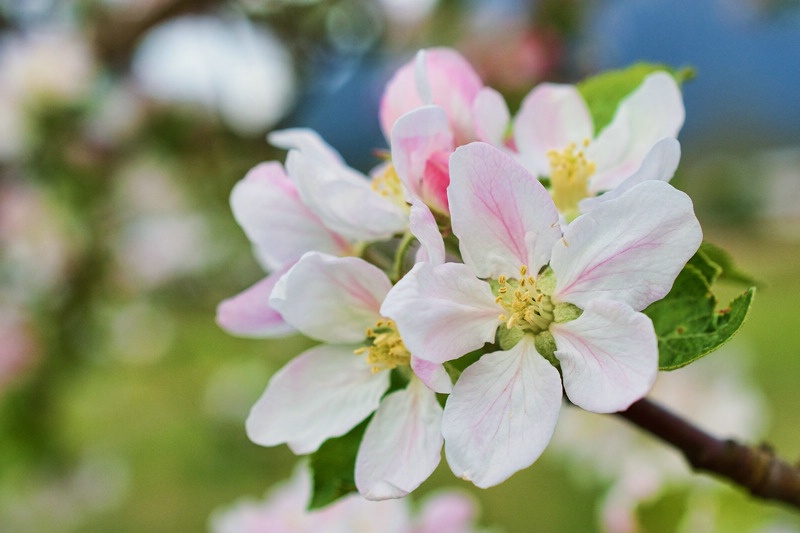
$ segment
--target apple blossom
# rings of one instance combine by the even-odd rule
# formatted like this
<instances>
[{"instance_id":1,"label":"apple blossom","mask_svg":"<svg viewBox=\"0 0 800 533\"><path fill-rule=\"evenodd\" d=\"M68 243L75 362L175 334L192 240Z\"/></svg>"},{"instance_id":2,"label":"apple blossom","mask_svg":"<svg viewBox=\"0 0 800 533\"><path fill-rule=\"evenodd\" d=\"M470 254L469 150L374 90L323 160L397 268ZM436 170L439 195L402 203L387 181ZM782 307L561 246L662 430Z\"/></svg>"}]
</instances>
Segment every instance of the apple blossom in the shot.
<instances>
[{"instance_id":1,"label":"apple blossom","mask_svg":"<svg viewBox=\"0 0 800 533\"><path fill-rule=\"evenodd\" d=\"M581 200L618 187L641 166L643 160L654 145L663 138L676 138L683 124L685 113L680 90L672 76L665 72L656 72L646 77L638 88L621 101L611 123L596 134L588 106L575 86L547 83L540 84L526 96L513 122L513 144L522 163L538 177L548 177L554 201L560 212L570 220L580 213L578 204Z\"/></svg>"},{"instance_id":2,"label":"apple blossom","mask_svg":"<svg viewBox=\"0 0 800 533\"><path fill-rule=\"evenodd\" d=\"M562 231L555 203L540 182L508 154L486 143L473 143L457 149L450 160L451 183L448 192L453 233L458 237L463 263L418 263L389 293L380 312L394 320L407 348L417 358L441 365L498 339L501 349L485 355L462 372L446 404L442 424L448 462L454 472L481 487L493 486L535 461L550 440L559 413L563 387L570 401L585 409L603 414L624 409L649 391L658 370L657 341L651 320L639 311L666 295L678 273L700 244L702 234L687 195L658 180L646 180L573 221Z\"/></svg>"},{"instance_id":3,"label":"apple blossom","mask_svg":"<svg viewBox=\"0 0 800 533\"><path fill-rule=\"evenodd\" d=\"M408 211L405 195L391 164L379 165L372 173L371 179L346 165L339 154L322 140L317 133L309 129L297 128L274 132L269 135L270 142L276 146L288 149L286 169L297 189L301 199L322 221L327 228L355 241L373 241L387 239L406 230L408 223Z\"/></svg>"},{"instance_id":4,"label":"apple blossom","mask_svg":"<svg viewBox=\"0 0 800 533\"><path fill-rule=\"evenodd\" d=\"M303 352L275 374L261 397L251 410L246 425L249 438L264 447L287 443L296 454L312 453L327 439L345 434L374 412L357 453L355 478L358 489L368 499L396 498L406 495L428 477L440 461L442 440L440 426L442 409L435 396L410 370L411 357L393 323L379 314L380 306L392 283L381 270L357 257L339 258L317 252L308 252L275 285L269 303L290 324L306 335L325 343ZM390 372L396 368L408 383L404 388L390 391Z\"/></svg>"},{"instance_id":5,"label":"apple blossom","mask_svg":"<svg viewBox=\"0 0 800 533\"><path fill-rule=\"evenodd\" d=\"M396 122L401 116L422 106L433 105L441 107L445 113L449 127L457 144L464 144L476 139L472 116L472 108L475 99L484 86L479 76L465 58L455 50L448 48L432 48L419 51L413 60L401 67L387 83L380 105L380 123L387 140L391 139L391 132Z\"/></svg>"},{"instance_id":6,"label":"apple blossom","mask_svg":"<svg viewBox=\"0 0 800 533\"><path fill-rule=\"evenodd\" d=\"M418 52L415 59L399 69L387 85L381 104L381 125L391 146L392 160L399 178L412 196L420 198L435 211L444 215L449 215L446 190L449 183L448 159L455 147L479 138L474 119L476 100L485 89L479 76L464 58L454 50L446 48L434 48Z\"/></svg>"},{"instance_id":7,"label":"apple blossom","mask_svg":"<svg viewBox=\"0 0 800 533\"><path fill-rule=\"evenodd\" d=\"M317 250L336 255L351 255L354 249L353 243L343 236L327 228L316 214L301 199L296 187L278 162L261 163L250 170L244 178L235 185L230 200L234 216L252 244L254 255L269 275L241 293L220 303L217 310L217 323L231 333L248 336L275 336L290 333L294 331L267 302L277 280L308 250Z\"/></svg>"}]
</instances>

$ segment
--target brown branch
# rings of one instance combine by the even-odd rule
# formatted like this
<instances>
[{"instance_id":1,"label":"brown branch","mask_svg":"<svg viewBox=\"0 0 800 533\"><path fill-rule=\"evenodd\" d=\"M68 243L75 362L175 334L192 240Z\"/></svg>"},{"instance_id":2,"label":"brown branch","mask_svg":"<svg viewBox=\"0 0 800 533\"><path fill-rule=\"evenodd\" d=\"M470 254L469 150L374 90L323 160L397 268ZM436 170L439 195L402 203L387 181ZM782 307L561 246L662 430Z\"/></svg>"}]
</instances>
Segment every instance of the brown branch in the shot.
<instances>
[{"instance_id":1,"label":"brown branch","mask_svg":"<svg viewBox=\"0 0 800 533\"><path fill-rule=\"evenodd\" d=\"M642 399L632 405L625 411L616 414L679 449L694 469L716 474L748 489L752 495L765 499L779 501L800 508L800 466L793 466L776 457L772 449L765 445L754 447L744 445L733 440L720 440L699 429L673 413L647 399Z\"/></svg>"}]
</instances>

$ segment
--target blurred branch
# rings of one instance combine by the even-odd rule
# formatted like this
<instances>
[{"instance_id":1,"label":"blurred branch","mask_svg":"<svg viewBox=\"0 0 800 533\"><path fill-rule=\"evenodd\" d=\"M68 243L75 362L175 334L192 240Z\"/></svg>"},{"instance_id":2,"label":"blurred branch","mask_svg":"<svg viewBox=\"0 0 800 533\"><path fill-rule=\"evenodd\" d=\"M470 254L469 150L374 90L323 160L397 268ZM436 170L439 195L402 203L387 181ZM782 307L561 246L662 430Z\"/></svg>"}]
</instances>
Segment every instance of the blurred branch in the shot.
<instances>
[{"instance_id":1,"label":"blurred branch","mask_svg":"<svg viewBox=\"0 0 800 533\"><path fill-rule=\"evenodd\" d=\"M776 457L772 449L766 445L755 447L744 445L733 440L720 440L701 430L675 414L645 398L634 403L625 411L617 414L655 436L679 449L695 470L714 473L748 489L752 495L768 500L782 501L800 509L800 465L793 466Z\"/></svg>"},{"instance_id":2,"label":"blurred branch","mask_svg":"<svg viewBox=\"0 0 800 533\"><path fill-rule=\"evenodd\" d=\"M115 64L127 61L140 38L151 28L171 18L187 13L203 10L224 0L163 0L158 2L150 2L150 6L144 9L139 1L131 3L125 8L119 9L102 9L92 17L92 30L94 46L99 58L104 62Z\"/></svg>"}]
</instances>

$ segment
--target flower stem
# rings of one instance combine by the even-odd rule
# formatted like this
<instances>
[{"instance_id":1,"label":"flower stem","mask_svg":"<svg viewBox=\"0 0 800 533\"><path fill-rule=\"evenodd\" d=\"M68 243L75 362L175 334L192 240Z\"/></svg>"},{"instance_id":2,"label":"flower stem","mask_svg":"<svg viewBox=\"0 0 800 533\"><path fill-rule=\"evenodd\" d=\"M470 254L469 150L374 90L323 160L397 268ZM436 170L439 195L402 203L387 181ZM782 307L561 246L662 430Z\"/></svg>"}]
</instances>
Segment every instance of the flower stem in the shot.
<instances>
[{"instance_id":1,"label":"flower stem","mask_svg":"<svg viewBox=\"0 0 800 533\"><path fill-rule=\"evenodd\" d=\"M403 236L398 245L390 278L394 284L396 283L401 279L404 274L404 267L407 255L411 245L415 239L414 235L410 232L406 232Z\"/></svg>"},{"instance_id":2,"label":"flower stem","mask_svg":"<svg viewBox=\"0 0 800 533\"><path fill-rule=\"evenodd\" d=\"M768 500L780 501L800 509L800 465L793 466L776 457L772 448L765 444L758 446L748 446L735 441L718 439L700 429L661 406L647 399L643 399L634 403L627 410L616 414L680 450L694 470L716 474L749 490L752 495Z\"/></svg>"}]
</instances>

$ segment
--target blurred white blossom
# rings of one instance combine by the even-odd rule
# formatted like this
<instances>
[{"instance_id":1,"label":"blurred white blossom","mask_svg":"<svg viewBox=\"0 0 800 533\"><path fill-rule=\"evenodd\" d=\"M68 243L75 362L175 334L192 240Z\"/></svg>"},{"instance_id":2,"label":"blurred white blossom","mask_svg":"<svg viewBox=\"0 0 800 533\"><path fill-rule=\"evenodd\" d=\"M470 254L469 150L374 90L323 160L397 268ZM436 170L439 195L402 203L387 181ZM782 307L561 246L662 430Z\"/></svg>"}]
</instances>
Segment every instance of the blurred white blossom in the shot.
<instances>
[{"instance_id":1,"label":"blurred white blossom","mask_svg":"<svg viewBox=\"0 0 800 533\"><path fill-rule=\"evenodd\" d=\"M134 57L133 70L144 92L156 98L168 101L199 104L218 114L228 126L243 135L263 133L287 112L293 100L295 83L292 63L288 51L273 35L243 19L229 20L214 17L188 16L170 21L152 30L145 38Z\"/></svg>"}]
</instances>

